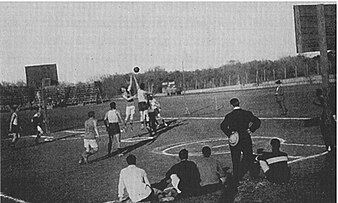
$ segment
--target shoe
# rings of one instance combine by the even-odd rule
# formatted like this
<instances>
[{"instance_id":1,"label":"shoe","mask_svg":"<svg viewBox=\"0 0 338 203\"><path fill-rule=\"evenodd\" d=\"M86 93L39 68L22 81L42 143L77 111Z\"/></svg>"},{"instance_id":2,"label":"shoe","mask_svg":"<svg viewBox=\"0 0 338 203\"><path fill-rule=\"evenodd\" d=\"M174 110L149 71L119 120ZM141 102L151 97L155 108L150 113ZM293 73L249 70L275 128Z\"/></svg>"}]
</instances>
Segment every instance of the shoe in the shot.
<instances>
[{"instance_id":1,"label":"shoe","mask_svg":"<svg viewBox=\"0 0 338 203\"><path fill-rule=\"evenodd\" d=\"M125 154L121 153L117 155L120 157L125 156L123 155Z\"/></svg>"}]
</instances>

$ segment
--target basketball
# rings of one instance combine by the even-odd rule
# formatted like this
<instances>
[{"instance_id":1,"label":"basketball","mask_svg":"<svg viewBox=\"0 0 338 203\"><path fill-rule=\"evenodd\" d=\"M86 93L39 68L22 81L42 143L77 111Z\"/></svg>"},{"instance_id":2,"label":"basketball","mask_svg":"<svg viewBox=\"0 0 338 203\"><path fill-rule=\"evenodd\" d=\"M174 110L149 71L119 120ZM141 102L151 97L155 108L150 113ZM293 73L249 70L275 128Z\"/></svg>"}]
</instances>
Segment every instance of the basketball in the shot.
<instances>
[{"instance_id":1,"label":"basketball","mask_svg":"<svg viewBox=\"0 0 338 203\"><path fill-rule=\"evenodd\" d=\"M136 73L138 73L140 69L139 70L139 66L138 68L137 66L133 68L133 71Z\"/></svg>"}]
</instances>

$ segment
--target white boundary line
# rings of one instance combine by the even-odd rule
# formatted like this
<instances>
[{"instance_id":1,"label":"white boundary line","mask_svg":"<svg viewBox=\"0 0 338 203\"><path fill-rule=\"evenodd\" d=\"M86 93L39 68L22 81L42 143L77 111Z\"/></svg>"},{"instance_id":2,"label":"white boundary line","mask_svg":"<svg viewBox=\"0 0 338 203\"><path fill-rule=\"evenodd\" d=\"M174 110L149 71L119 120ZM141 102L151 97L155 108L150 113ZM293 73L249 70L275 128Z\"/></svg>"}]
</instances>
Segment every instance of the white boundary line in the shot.
<instances>
[{"instance_id":1,"label":"white boundary line","mask_svg":"<svg viewBox=\"0 0 338 203\"><path fill-rule=\"evenodd\" d=\"M23 200L18 199L4 194L1 192L0 195L2 197L12 200L16 202L23 203L29 203Z\"/></svg>"},{"instance_id":2,"label":"white boundary line","mask_svg":"<svg viewBox=\"0 0 338 203\"><path fill-rule=\"evenodd\" d=\"M183 146L188 145L201 143L215 141L225 141L229 139L227 137L223 137L221 138L214 138L196 141L190 142L183 142L164 146L155 148L152 151L153 153L162 155L173 156L177 156L177 154L168 153L169 150ZM271 139L276 138L280 140L282 145L298 146L305 147L315 147L324 148L325 146L326 145L321 145L313 144L315 145L307 144L289 143L285 143L285 140L278 137L257 136L252 136L252 138L263 139ZM289 156L289 158L292 158L297 160L288 161L288 164L290 164L309 159L318 157L326 154L328 152L327 151L322 153L304 157L302 156ZM215 155L225 154L229 154L231 150L227 151L212 153ZM198 153L189 153L189 156L200 156L203 154L200 152ZM218 148L227 146L227 144L225 145L217 145L211 148Z\"/></svg>"},{"instance_id":3,"label":"white boundary line","mask_svg":"<svg viewBox=\"0 0 338 203\"><path fill-rule=\"evenodd\" d=\"M154 139L154 137L136 137L134 138L129 138L121 140L121 142L137 142L141 141L150 140Z\"/></svg>"},{"instance_id":4,"label":"white boundary line","mask_svg":"<svg viewBox=\"0 0 338 203\"><path fill-rule=\"evenodd\" d=\"M222 120L225 118L223 117L164 117L164 119L174 120L174 119L191 120ZM258 119L265 120L307 120L312 118L300 117L263 117Z\"/></svg>"},{"instance_id":5,"label":"white boundary line","mask_svg":"<svg viewBox=\"0 0 338 203\"><path fill-rule=\"evenodd\" d=\"M64 130L66 131L62 131L60 132L71 133L85 133L85 131L75 130Z\"/></svg>"},{"instance_id":6,"label":"white boundary line","mask_svg":"<svg viewBox=\"0 0 338 203\"><path fill-rule=\"evenodd\" d=\"M297 163L295 162L303 161L309 159L315 158L326 154L329 152L327 151L326 151L322 153L309 156L300 158L295 160L289 161L288 160L288 164Z\"/></svg>"}]
</instances>

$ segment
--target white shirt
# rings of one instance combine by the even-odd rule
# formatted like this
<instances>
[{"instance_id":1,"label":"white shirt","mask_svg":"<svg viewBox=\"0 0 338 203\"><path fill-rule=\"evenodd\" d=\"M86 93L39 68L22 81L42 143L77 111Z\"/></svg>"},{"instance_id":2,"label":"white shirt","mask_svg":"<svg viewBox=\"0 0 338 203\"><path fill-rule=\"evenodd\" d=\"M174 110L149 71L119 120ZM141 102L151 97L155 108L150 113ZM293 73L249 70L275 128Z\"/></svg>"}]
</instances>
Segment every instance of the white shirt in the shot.
<instances>
[{"instance_id":1,"label":"white shirt","mask_svg":"<svg viewBox=\"0 0 338 203\"><path fill-rule=\"evenodd\" d=\"M119 121L118 115L119 113L116 109L112 109L108 111L105 115L104 120L108 120L109 123L118 123Z\"/></svg>"},{"instance_id":2,"label":"white shirt","mask_svg":"<svg viewBox=\"0 0 338 203\"><path fill-rule=\"evenodd\" d=\"M137 93L138 97L138 102L147 102L146 95L147 92L143 90L139 89L138 89Z\"/></svg>"},{"instance_id":3,"label":"white shirt","mask_svg":"<svg viewBox=\"0 0 338 203\"><path fill-rule=\"evenodd\" d=\"M129 166L121 170L120 175L118 189L118 196L119 198L124 197L125 188L127 192L129 197L133 202L137 202L146 198L150 195L152 191L151 190L149 181L146 173L143 169L139 168L134 165L129 165Z\"/></svg>"},{"instance_id":4,"label":"white shirt","mask_svg":"<svg viewBox=\"0 0 338 203\"><path fill-rule=\"evenodd\" d=\"M18 116L16 112L14 112L11 117L11 124L16 125L18 125Z\"/></svg>"}]
</instances>

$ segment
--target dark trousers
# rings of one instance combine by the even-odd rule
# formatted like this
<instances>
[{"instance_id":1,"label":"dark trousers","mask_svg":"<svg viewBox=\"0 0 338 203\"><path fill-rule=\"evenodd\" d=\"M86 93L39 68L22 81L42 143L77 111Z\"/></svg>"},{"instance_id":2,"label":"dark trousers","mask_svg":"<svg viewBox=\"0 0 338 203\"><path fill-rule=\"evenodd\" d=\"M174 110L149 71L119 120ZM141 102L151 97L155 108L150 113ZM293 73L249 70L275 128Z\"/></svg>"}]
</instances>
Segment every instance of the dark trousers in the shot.
<instances>
[{"instance_id":1,"label":"dark trousers","mask_svg":"<svg viewBox=\"0 0 338 203\"><path fill-rule=\"evenodd\" d=\"M280 114L286 114L288 110L285 105L285 104L284 100L278 100L277 102L279 106L282 113Z\"/></svg>"},{"instance_id":2,"label":"dark trousers","mask_svg":"<svg viewBox=\"0 0 338 203\"><path fill-rule=\"evenodd\" d=\"M156 135L157 131L157 124L156 115L158 115L154 112L150 112L148 113L149 115L149 125L150 129L149 130L150 136L152 136L152 130Z\"/></svg>"},{"instance_id":3,"label":"dark trousers","mask_svg":"<svg viewBox=\"0 0 338 203\"><path fill-rule=\"evenodd\" d=\"M234 184L238 184L239 181L249 169L250 171L254 161L253 153L252 144L251 140L246 142L240 143L237 146L233 147L230 146L232 162L233 164L233 170ZM243 153L243 157L241 160L241 153Z\"/></svg>"}]
</instances>

